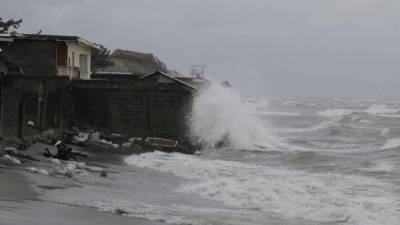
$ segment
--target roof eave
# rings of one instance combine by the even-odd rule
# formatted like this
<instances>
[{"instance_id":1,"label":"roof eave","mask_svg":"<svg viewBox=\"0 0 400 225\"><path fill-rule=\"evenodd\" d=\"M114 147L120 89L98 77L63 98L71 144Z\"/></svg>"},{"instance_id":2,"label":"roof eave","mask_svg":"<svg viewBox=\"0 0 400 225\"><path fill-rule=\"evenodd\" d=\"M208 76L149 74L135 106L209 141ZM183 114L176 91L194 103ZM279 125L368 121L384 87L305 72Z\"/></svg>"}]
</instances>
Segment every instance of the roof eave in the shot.
<instances>
[{"instance_id":1,"label":"roof eave","mask_svg":"<svg viewBox=\"0 0 400 225\"><path fill-rule=\"evenodd\" d=\"M198 89L198 88L188 83L177 79L163 72L159 71L155 71L155 72L145 75L141 76L140 79L142 79L153 75L158 73L163 75L173 80L177 81L177 82L185 85L197 91Z\"/></svg>"},{"instance_id":2,"label":"roof eave","mask_svg":"<svg viewBox=\"0 0 400 225\"><path fill-rule=\"evenodd\" d=\"M98 50L101 50L100 46L96 44L90 42L82 38L78 37L77 36L77 40L78 44L84 45L91 48Z\"/></svg>"}]
</instances>

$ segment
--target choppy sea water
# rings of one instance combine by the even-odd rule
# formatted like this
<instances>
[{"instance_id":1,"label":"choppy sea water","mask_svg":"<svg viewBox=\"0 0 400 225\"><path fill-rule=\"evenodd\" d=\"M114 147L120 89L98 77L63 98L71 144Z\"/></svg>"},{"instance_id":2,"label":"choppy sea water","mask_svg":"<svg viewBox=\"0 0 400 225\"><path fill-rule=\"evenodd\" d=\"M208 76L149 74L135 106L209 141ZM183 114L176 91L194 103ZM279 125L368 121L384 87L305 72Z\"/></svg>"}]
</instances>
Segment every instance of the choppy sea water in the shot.
<instances>
[{"instance_id":1,"label":"choppy sea water","mask_svg":"<svg viewBox=\"0 0 400 225\"><path fill-rule=\"evenodd\" d=\"M400 224L400 100L350 99L318 99L249 97L244 98L229 92L214 90L199 97L195 103L192 121L193 135L210 145L198 155L171 154L156 152L129 156L119 165L110 165L109 170L116 171L107 179L91 176L81 178L81 187L48 191L46 197L55 201L90 206L106 211L123 210L132 216L164 221L177 224L230 224L235 225L260 224L316 224L395 225ZM228 137L233 145L222 149L216 149L211 146L222 137Z\"/></svg>"}]
</instances>

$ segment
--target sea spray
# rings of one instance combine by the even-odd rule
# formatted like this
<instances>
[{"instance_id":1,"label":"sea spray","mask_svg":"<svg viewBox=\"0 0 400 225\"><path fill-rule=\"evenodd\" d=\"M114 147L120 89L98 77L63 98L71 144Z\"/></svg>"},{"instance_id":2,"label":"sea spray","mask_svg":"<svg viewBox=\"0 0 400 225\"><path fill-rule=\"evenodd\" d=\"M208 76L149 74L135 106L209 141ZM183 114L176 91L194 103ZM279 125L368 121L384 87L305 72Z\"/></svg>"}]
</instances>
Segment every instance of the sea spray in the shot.
<instances>
[{"instance_id":1,"label":"sea spray","mask_svg":"<svg viewBox=\"0 0 400 225\"><path fill-rule=\"evenodd\" d=\"M229 144L229 147L236 149L253 149L257 146L272 147L275 141L267 131L265 124L257 115L256 111L249 104L245 104L242 100L241 96L232 89L213 82L210 86L200 91L194 99L192 112L190 120L191 135L196 142L204 144L208 147L213 147L222 143Z\"/></svg>"}]
</instances>

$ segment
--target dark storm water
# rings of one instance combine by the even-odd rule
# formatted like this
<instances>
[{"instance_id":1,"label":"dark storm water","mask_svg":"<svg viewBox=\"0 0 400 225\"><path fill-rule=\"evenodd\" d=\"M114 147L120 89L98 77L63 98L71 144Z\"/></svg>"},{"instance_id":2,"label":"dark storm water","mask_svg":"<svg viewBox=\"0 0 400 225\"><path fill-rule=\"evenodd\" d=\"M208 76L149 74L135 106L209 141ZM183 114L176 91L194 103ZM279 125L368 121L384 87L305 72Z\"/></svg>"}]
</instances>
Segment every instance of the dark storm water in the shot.
<instances>
[{"instance_id":1,"label":"dark storm water","mask_svg":"<svg viewBox=\"0 0 400 225\"><path fill-rule=\"evenodd\" d=\"M48 191L46 197L52 200L80 205L94 206L101 210L112 211L118 208L123 209L133 216L165 221L170 223L211 224L344 224L366 225L400 224L400 100L342 99L257 98L244 98L244 107L253 108L252 113L265 128L261 134L265 136L265 141L254 140L254 148L244 149L232 147L218 150L210 148L206 149L199 155L192 156L157 152L131 156L125 159L125 165L110 165L109 169L115 171L108 180L92 176L81 177L77 181L82 187L65 190ZM236 123L228 129L242 129L241 120L231 121L227 120L220 124Z\"/></svg>"}]
</instances>

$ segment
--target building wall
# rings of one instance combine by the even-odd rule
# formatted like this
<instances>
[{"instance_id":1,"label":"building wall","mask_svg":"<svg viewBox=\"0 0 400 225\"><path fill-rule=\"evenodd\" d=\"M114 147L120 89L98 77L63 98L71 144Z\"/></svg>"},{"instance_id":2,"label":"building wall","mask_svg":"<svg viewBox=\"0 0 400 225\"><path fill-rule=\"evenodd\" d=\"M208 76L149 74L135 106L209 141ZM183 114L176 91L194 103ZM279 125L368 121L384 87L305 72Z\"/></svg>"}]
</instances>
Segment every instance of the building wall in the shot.
<instances>
[{"instance_id":1,"label":"building wall","mask_svg":"<svg viewBox=\"0 0 400 225\"><path fill-rule=\"evenodd\" d=\"M71 68L72 66L80 68L80 54L84 54L87 55L88 59L88 72L84 73L85 72L80 71L80 79L84 79L86 80L90 79L91 69L91 48L83 46L73 42L69 42L71 43L68 43L68 56L70 63ZM72 64L73 62L72 58L73 53L75 53L75 57L74 64ZM73 78L72 76L71 79Z\"/></svg>"},{"instance_id":2,"label":"building wall","mask_svg":"<svg viewBox=\"0 0 400 225\"><path fill-rule=\"evenodd\" d=\"M12 42L0 42L0 47L9 57L15 64L22 68L24 73L30 75L44 75L55 76L56 72L56 51L57 43L53 41L41 40L43 41L33 40L19 40L17 39Z\"/></svg>"},{"instance_id":3,"label":"building wall","mask_svg":"<svg viewBox=\"0 0 400 225\"><path fill-rule=\"evenodd\" d=\"M151 83L147 82L127 83L96 80L76 80L70 81L68 77L48 76L1 76L0 80L1 106L0 120L1 136L7 136L30 135L30 130L26 126L27 121L32 121L41 129L70 127L71 122L101 130L126 134L138 137L146 137L150 136L170 138L184 138L187 130L186 119L191 106L193 90L178 83Z\"/></svg>"},{"instance_id":4,"label":"building wall","mask_svg":"<svg viewBox=\"0 0 400 225\"><path fill-rule=\"evenodd\" d=\"M69 80L66 76L65 78L53 76L49 77L40 76L3 76L1 79L1 110L0 119L1 136L9 136L30 135L31 129L26 126L28 121L34 122L40 129L65 127L69 126L69 121L70 114L64 105L69 105L68 100L64 95L70 91L68 87Z\"/></svg>"},{"instance_id":5,"label":"building wall","mask_svg":"<svg viewBox=\"0 0 400 225\"><path fill-rule=\"evenodd\" d=\"M73 120L96 128L109 130L116 132L128 134L132 136L143 137L150 136L172 138L184 138L187 130L186 120L191 104L192 94L191 90L187 90L178 84L147 84L141 83L125 85L118 82L96 82L90 81L90 85L83 82L76 82L73 86L74 96L79 96L79 98L74 98L73 109Z\"/></svg>"},{"instance_id":6,"label":"building wall","mask_svg":"<svg viewBox=\"0 0 400 225\"><path fill-rule=\"evenodd\" d=\"M8 70L8 69L0 60L0 74L5 74Z\"/></svg>"}]
</instances>

